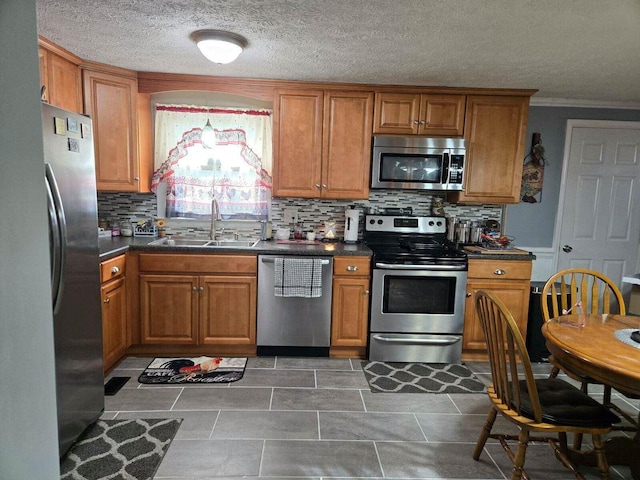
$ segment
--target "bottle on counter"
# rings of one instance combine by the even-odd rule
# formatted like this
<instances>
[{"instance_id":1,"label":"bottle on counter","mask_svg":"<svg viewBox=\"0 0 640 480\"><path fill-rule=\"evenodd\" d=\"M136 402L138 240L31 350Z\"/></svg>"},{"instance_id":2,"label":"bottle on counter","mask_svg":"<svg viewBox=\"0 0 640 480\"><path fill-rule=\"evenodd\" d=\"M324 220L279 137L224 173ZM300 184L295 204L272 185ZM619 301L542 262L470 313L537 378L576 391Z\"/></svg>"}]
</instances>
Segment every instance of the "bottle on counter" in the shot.
<instances>
[{"instance_id":1,"label":"bottle on counter","mask_svg":"<svg viewBox=\"0 0 640 480\"><path fill-rule=\"evenodd\" d=\"M121 232L120 231L120 225L118 222L114 221L112 221L109 226L109 231L110 229L112 233L112 237L115 237L120 236Z\"/></svg>"}]
</instances>

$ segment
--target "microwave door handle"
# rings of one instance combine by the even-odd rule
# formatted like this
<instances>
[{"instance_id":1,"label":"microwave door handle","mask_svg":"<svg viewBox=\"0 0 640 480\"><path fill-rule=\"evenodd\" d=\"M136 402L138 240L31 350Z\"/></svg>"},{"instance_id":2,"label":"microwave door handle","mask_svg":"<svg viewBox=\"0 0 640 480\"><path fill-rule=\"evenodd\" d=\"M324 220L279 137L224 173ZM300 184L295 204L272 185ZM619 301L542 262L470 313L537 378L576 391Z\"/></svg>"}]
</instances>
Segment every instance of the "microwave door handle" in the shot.
<instances>
[{"instance_id":1,"label":"microwave door handle","mask_svg":"<svg viewBox=\"0 0 640 480\"><path fill-rule=\"evenodd\" d=\"M448 187L449 181L449 174L450 162L449 153L445 152L443 155L442 179L442 181L443 185L447 185Z\"/></svg>"}]
</instances>

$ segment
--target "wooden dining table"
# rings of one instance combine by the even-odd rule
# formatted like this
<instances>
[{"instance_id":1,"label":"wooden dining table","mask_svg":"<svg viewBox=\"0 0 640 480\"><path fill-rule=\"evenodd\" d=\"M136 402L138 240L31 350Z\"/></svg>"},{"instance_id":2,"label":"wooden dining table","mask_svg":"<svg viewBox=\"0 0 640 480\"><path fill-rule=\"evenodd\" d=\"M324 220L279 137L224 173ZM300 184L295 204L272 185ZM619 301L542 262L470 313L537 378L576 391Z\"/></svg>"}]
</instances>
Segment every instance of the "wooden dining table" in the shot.
<instances>
[{"instance_id":1,"label":"wooden dining table","mask_svg":"<svg viewBox=\"0 0 640 480\"><path fill-rule=\"evenodd\" d=\"M567 369L575 373L585 375L603 384L608 385L624 395L634 398L640 397L640 345L629 339L630 331L640 328L640 317L617 315L587 315L581 318L577 315L564 315L546 322L542 327L542 332L546 340L547 347L552 356ZM634 479L640 480L640 431L632 438L621 435L612 435L604 443L609 464L629 465ZM593 460L588 452L575 452L575 459L581 463L592 464ZM623 340L616 337L616 331L621 336Z\"/></svg>"}]
</instances>

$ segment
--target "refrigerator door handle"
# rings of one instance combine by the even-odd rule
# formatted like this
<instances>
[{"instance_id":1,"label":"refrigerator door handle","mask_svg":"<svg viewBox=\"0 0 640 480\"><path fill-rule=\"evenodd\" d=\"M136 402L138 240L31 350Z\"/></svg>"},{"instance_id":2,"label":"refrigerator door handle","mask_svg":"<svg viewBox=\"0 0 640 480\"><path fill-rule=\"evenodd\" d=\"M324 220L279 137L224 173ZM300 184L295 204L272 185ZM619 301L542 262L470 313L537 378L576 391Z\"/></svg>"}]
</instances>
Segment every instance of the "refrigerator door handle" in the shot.
<instances>
[{"instance_id":1,"label":"refrigerator door handle","mask_svg":"<svg viewBox=\"0 0 640 480\"><path fill-rule=\"evenodd\" d=\"M45 176L47 187L47 192L48 210L50 227L51 249L51 269L52 291L53 313L57 313L60 307L64 282L63 267L66 254L65 249L67 233L66 230L66 220L59 190L51 165L47 163L45 166Z\"/></svg>"}]
</instances>

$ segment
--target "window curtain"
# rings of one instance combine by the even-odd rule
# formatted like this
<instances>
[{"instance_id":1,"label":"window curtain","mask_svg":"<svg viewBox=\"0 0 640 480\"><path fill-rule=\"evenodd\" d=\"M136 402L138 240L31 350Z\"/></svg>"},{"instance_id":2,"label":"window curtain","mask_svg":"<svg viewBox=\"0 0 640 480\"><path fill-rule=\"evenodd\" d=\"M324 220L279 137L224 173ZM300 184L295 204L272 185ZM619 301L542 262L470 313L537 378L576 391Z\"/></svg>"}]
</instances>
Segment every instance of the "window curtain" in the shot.
<instances>
[{"instance_id":1,"label":"window curtain","mask_svg":"<svg viewBox=\"0 0 640 480\"><path fill-rule=\"evenodd\" d=\"M186 217L197 218L210 215L213 195L218 201L224 218L267 218L272 187L272 134L271 111L250 109L202 107L158 104L155 108L154 172L151 189L158 195L158 202L166 201L166 217ZM209 148L202 143L202 130L208 120L215 132L215 144ZM227 166L232 158L237 158L243 168Z\"/></svg>"}]
</instances>

